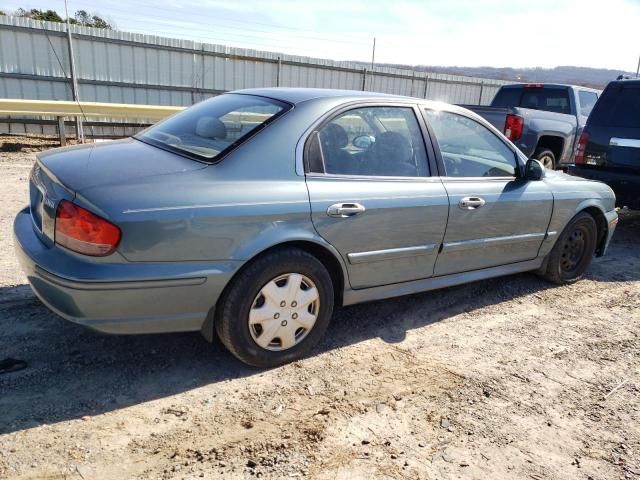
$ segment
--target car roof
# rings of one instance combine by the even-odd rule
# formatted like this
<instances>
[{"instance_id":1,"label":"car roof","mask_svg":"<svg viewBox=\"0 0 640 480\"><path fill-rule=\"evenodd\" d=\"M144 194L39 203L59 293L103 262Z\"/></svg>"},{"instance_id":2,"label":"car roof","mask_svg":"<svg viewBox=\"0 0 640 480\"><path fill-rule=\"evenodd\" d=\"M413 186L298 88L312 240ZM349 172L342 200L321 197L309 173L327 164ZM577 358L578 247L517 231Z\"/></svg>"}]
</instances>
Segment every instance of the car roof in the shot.
<instances>
[{"instance_id":1,"label":"car roof","mask_svg":"<svg viewBox=\"0 0 640 480\"><path fill-rule=\"evenodd\" d=\"M482 123L490 125L486 120L476 113L462 106L441 101L424 99L417 97L404 96L365 91L312 88L300 88L273 87L269 88L258 88L244 89L227 92L229 94L237 94L261 96L294 104L310 101L316 101L324 99L339 99L342 103L346 103L366 99L388 101L400 100L404 102L421 105L426 108L464 114L473 117Z\"/></svg>"},{"instance_id":2,"label":"car roof","mask_svg":"<svg viewBox=\"0 0 640 480\"><path fill-rule=\"evenodd\" d=\"M610 81L609 85L613 84L626 85L631 85L635 86L640 85L640 79L622 79L618 80Z\"/></svg>"},{"instance_id":3,"label":"car roof","mask_svg":"<svg viewBox=\"0 0 640 480\"><path fill-rule=\"evenodd\" d=\"M312 88L297 88L274 87L270 88L256 88L237 90L228 93L262 96L295 104L315 99L328 98L332 98L357 99L361 98L400 99L416 101L420 101L421 99L413 97L394 95L375 92L350 90Z\"/></svg>"}]
</instances>

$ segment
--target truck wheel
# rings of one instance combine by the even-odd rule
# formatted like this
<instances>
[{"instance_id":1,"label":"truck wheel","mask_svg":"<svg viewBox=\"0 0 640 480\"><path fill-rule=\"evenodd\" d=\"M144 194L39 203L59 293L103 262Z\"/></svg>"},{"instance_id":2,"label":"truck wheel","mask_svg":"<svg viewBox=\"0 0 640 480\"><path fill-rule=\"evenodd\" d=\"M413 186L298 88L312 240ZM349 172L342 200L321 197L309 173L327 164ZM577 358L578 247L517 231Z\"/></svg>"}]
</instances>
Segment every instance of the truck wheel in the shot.
<instances>
[{"instance_id":1,"label":"truck wheel","mask_svg":"<svg viewBox=\"0 0 640 480\"><path fill-rule=\"evenodd\" d=\"M540 272L543 277L552 282L560 285L573 283L580 279L590 264L595 252L597 240L597 227L594 218L586 212L580 212L570 221L561 234L549 255L546 271Z\"/></svg>"},{"instance_id":2,"label":"truck wheel","mask_svg":"<svg viewBox=\"0 0 640 480\"><path fill-rule=\"evenodd\" d=\"M555 169L556 161L554 153L550 149L542 148L535 151L533 158L541 162L544 167L551 170Z\"/></svg>"},{"instance_id":3,"label":"truck wheel","mask_svg":"<svg viewBox=\"0 0 640 480\"><path fill-rule=\"evenodd\" d=\"M256 259L240 272L231 282L222 297L216 312L215 327L221 341L233 355L243 362L256 367L269 368L293 361L303 356L320 340L330 322L334 305L334 292L331 278L326 268L318 259L306 252L296 248L283 248L268 253Z\"/></svg>"}]
</instances>

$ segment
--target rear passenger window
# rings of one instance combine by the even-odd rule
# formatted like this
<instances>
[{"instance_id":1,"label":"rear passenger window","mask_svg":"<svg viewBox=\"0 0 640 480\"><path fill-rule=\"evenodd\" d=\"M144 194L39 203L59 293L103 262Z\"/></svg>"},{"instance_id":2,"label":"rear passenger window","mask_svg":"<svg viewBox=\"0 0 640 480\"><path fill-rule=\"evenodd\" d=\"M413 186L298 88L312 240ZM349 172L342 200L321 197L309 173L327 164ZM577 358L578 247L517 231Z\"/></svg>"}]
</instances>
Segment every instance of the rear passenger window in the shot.
<instances>
[{"instance_id":1,"label":"rear passenger window","mask_svg":"<svg viewBox=\"0 0 640 480\"><path fill-rule=\"evenodd\" d=\"M640 128L640 86L630 85L617 85L607 88L600 98L589 120L589 124L597 126L629 127L636 128Z\"/></svg>"},{"instance_id":2,"label":"rear passenger window","mask_svg":"<svg viewBox=\"0 0 640 480\"><path fill-rule=\"evenodd\" d=\"M347 111L338 115L310 136L306 151L308 168L312 171L340 175L385 176L412 177L428 175L426 151L420 128L412 108L404 107L364 107Z\"/></svg>"},{"instance_id":3,"label":"rear passenger window","mask_svg":"<svg viewBox=\"0 0 640 480\"><path fill-rule=\"evenodd\" d=\"M495 177L516 176L516 165L515 153L501 140L485 126L476 121L464 116L444 111L426 110L427 118L434 132L441 153L447 176L454 177Z\"/></svg>"},{"instance_id":4,"label":"rear passenger window","mask_svg":"<svg viewBox=\"0 0 640 480\"><path fill-rule=\"evenodd\" d=\"M593 92L584 91L580 90L578 93L580 106L580 114L583 116L588 117L596 103L598 96Z\"/></svg>"}]
</instances>

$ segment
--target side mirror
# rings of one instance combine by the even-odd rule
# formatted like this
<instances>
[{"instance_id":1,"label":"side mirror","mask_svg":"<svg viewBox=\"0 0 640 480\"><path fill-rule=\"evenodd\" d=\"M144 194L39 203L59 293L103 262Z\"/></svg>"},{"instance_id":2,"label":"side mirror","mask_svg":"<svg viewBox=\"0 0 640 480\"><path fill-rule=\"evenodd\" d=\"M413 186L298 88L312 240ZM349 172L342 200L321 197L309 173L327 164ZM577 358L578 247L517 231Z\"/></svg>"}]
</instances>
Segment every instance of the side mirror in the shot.
<instances>
[{"instance_id":1,"label":"side mirror","mask_svg":"<svg viewBox=\"0 0 640 480\"><path fill-rule=\"evenodd\" d=\"M352 142L352 145L357 148L362 149L366 149L370 148L373 143L375 143L375 138L369 135L362 135L355 137Z\"/></svg>"},{"instance_id":2,"label":"side mirror","mask_svg":"<svg viewBox=\"0 0 640 480\"><path fill-rule=\"evenodd\" d=\"M525 171L524 178L527 180L533 180L535 181L540 180L545 177L545 169L543 165L539 161L535 159L529 159L525 165Z\"/></svg>"}]
</instances>

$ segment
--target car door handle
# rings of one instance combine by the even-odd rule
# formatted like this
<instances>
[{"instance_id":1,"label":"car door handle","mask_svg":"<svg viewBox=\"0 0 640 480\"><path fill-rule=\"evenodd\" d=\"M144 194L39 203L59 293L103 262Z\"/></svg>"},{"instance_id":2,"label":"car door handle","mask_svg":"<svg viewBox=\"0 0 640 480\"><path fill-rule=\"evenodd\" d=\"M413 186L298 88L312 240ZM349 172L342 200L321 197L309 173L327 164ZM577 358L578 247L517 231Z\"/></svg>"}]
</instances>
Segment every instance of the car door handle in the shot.
<instances>
[{"instance_id":1,"label":"car door handle","mask_svg":"<svg viewBox=\"0 0 640 480\"><path fill-rule=\"evenodd\" d=\"M465 197L460 200L459 204L459 208L466 210L474 210L480 208L486 204L485 199L478 197Z\"/></svg>"},{"instance_id":2,"label":"car door handle","mask_svg":"<svg viewBox=\"0 0 640 480\"><path fill-rule=\"evenodd\" d=\"M364 206L358 203L338 203L332 205L328 207L327 211L327 215L332 217L345 218L353 216L366 211Z\"/></svg>"}]
</instances>

